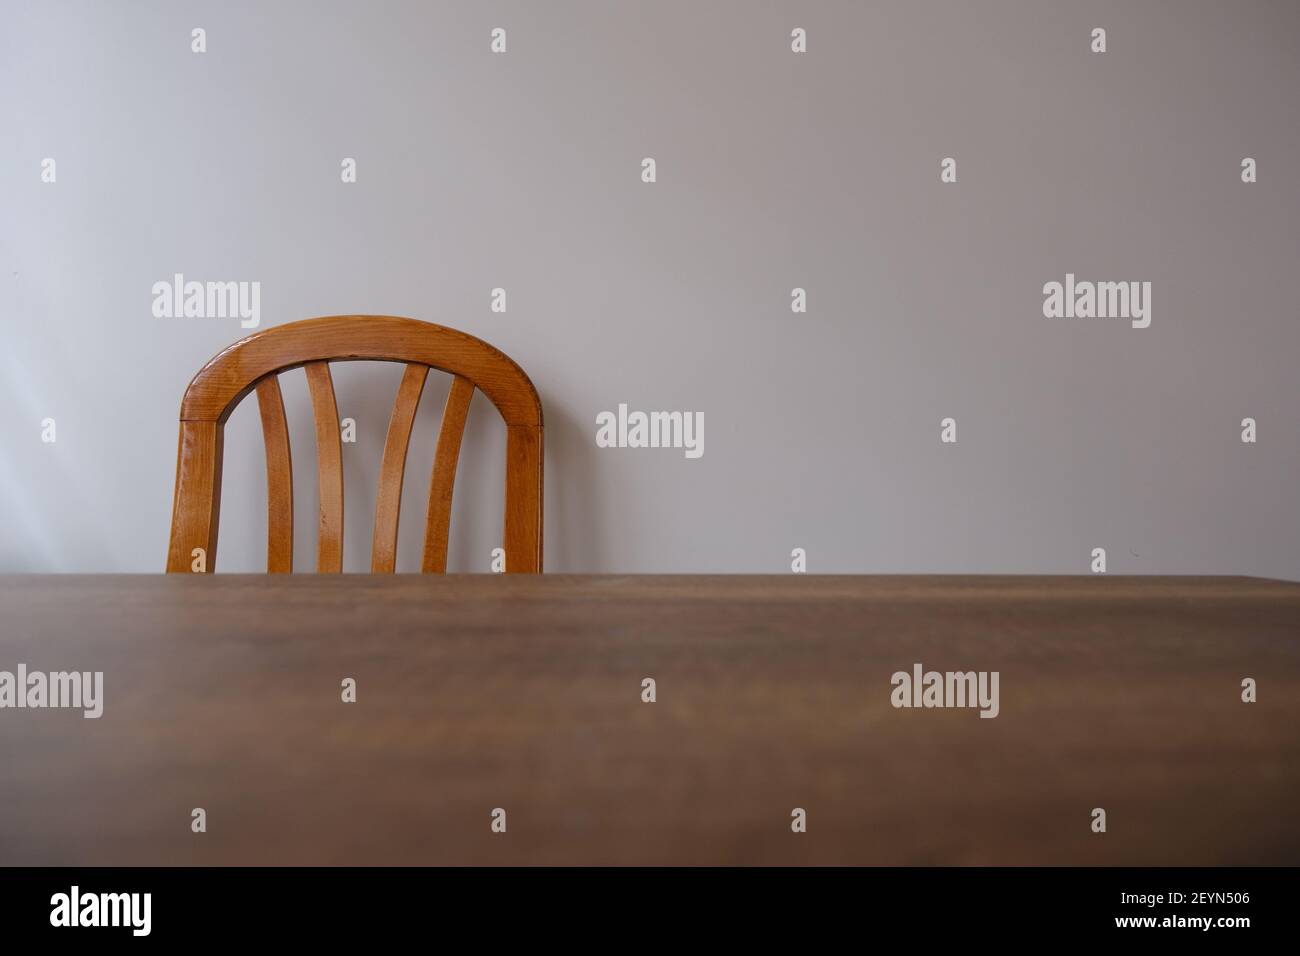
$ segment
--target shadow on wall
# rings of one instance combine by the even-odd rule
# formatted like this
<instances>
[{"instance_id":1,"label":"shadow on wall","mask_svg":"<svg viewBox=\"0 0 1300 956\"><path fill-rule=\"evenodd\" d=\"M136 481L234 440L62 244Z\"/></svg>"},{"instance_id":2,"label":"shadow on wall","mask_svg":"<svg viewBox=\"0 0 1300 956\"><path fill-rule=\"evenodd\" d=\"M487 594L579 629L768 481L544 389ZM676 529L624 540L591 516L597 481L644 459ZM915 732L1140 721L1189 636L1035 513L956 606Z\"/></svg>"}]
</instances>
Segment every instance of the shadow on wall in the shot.
<instances>
[{"instance_id":1,"label":"shadow on wall","mask_svg":"<svg viewBox=\"0 0 1300 956\"><path fill-rule=\"evenodd\" d=\"M539 386L543 401L546 449L545 460L544 571L567 573L597 573L615 563L597 525L605 507L597 474L596 450L590 429L573 411L557 402L547 404L546 391Z\"/></svg>"}]
</instances>

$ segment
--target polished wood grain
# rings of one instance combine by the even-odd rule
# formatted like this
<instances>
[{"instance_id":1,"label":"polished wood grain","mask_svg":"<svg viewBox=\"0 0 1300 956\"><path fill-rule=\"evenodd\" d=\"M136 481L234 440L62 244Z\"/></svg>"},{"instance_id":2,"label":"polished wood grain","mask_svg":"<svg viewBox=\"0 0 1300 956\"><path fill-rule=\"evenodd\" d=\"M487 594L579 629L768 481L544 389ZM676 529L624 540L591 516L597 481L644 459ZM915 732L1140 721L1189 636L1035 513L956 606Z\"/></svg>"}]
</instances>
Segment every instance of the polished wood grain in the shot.
<instances>
[{"instance_id":1,"label":"polished wood grain","mask_svg":"<svg viewBox=\"0 0 1300 956\"><path fill-rule=\"evenodd\" d=\"M336 399L328 362L308 362L305 369L315 422L319 501L317 573L341 573L344 526L344 496L341 435Z\"/></svg>"},{"instance_id":2,"label":"polished wood grain","mask_svg":"<svg viewBox=\"0 0 1300 956\"><path fill-rule=\"evenodd\" d=\"M422 567L423 573L444 573L446 568L452 500L462 438L473 393L473 384L458 375L454 380L446 401L430 479ZM540 490L534 495L512 489L507 484L507 508L512 499L531 512L530 501L541 500ZM506 528L506 540L519 533L516 529ZM518 570L540 571L540 560L536 566Z\"/></svg>"},{"instance_id":3,"label":"polished wood grain","mask_svg":"<svg viewBox=\"0 0 1300 956\"><path fill-rule=\"evenodd\" d=\"M0 864L478 864L1300 864L1300 584L1238 578L643 577L363 575L283 576L0 577L0 668L103 670L106 706L98 721L57 710L0 710ZM973 710L908 710L890 706L891 674L920 662L928 669L1000 671L1000 716L981 720ZM207 810L208 833L190 832L192 808ZM1092 808L1107 809L1108 833L1090 831ZM1242 678L1258 681L1258 703L1240 701ZM808 833L790 832L794 807L807 810ZM357 703L340 702L343 678L357 680ZM490 813L507 810L507 833L490 832ZM642 679L657 681L657 702L642 703Z\"/></svg>"},{"instance_id":4,"label":"polished wood grain","mask_svg":"<svg viewBox=\"0 0 1300 956\"><path fill-rule=\"evenodd\" d=\"M268 496L268 526L267 573L293 573L293 502L292 457L282 395L277 376L268 376L259 382L256 387L265 446Z\"/></svg>"},{"instance_id":5,"label":"polished wood grain","mask_svg":"<svg viewBox=\"0 0 1300 956\"><path fill-rule=\"evenodd\" d=\"M372 544L372 573L391 573L395 570L401 498L409 441L415 417L428 373L427 366L408 364L405 368L395 401L386 437L381 466Z\"/></svg>"},{"instance_id":6,"label":"polished wood grain","mask_svg":"<svg viewBox=\"0 0 1300 956\"><path fill-rule=\"evenodd\" d=\"M541 522L533 520L533 512L528 503L543 498L542 440L540 431L527 426L511 425L507 427L506 468L506 502L504 522L505 554L505 571L531 573L541 572L543 543Z\"/></svg>"},{"instance_id":7,"label":"polished wood grain","mask_svg":"<svg viewBox=\"0 0 1300 956\"><path fill-rule=\"evenodd\" d=\"M262 330L239 341L214 357L194 379L182 400L181 419L225 421L240 398L247 394L261 378L316 361L344 361L367 360L423 364L470 380L495 404L507 424L542 426L542 410L535 390L521 368L505 354L484 341L458 330L409 318L372 315L342 315L302 320Z\"/></svg>"},{"instance_id":8,"label":"polished wood grain","mask_svg":"<svg viewBox=\"0 0 1300 956\"><path fill-rule=\"evenodd\" d=\"M418 320L387 316L333 316L301 321L259 331L224 350L201 369L187 388L182 404L172 528L166 570L171 573L214 572L219 521L223 426L233 409L250 391L257 390L265 441L268 485L268 572L293 571L293 500L291 454L278 375L288 369L305 368L315 417L320 511L318 525L317 572L342 571L344 508L342 454L337 407L330 371L330 362L366 360L406 363L385 444L372 545L372 572L394 572L401 491L411 430L429 368L447 371L454 376L431 473L422 570L445 572L452 495L466 413L476 388L492 400L507 428L504 546L510 573L534 573L542 571L542 492L543 446L542 409L535 388L519 366L497 349L468 334Z\"/></svg>"},{"instance_id":9,"label":"polished wood grain","mask_svg":"<svg viewBox=\"0 0 1300 956\"><path fill-rule=\"evenodd\" d=\"M223 429L217 422L181 420L172 523L167 563L167 572L212 571L215 567L220 508L223 447Z\"/></svg>"}]
</instances>

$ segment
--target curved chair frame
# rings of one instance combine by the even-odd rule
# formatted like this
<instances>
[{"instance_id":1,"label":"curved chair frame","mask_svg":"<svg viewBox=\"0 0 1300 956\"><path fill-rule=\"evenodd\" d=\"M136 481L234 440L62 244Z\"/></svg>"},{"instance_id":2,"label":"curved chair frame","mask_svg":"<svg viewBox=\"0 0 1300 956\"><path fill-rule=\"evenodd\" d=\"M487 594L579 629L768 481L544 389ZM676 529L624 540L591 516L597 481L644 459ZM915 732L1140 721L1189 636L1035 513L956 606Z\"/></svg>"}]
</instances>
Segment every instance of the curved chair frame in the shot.
<instances>
[{"instance_id":1,"label":"curved chair frame","mask_svg":"<svg viewBox=\"0 0 1300 956\"><path fill-rule=\"evenodd\" d=\"M452 494L466 414L475 388L483 392L499 411L507 426L504 538L506 572L536 573L542 570L543 427L541 404L534 386L522 369L500 350L467 333L410 318L354 315L308 319L258 331L222 351L197 373L186 390L181 406L177 472L167 572L214 571L219 521L223 426L236 405L253 390L257 392L266 450L268 490L268 572L292 572L293 504L291 456L278 373L299 367L305 368L315 417L320 501L317 571L342 571L343 477L339 423L329 362L367 360L405 363L384 447L372 548L372 574L393 572L401 494L410 432L429 369L438 369L454 375L437 443L431 477L422 570L428 574L445 572Z\"/></svg>"}]
</instances>

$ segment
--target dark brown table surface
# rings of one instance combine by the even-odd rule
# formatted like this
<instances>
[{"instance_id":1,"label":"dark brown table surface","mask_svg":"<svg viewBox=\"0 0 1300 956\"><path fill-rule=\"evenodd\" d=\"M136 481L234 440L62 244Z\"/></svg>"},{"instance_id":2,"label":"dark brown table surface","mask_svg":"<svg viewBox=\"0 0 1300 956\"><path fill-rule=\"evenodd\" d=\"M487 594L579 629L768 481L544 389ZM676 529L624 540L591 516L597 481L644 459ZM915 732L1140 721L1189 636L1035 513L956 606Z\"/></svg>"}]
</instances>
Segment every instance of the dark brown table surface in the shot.
<instances>
[{"instance_id":1,"label":"dark brown table surface","mask_svg":"<svg viewBox=\"0 0 1300 956\"><path fill-rule=\"evenodd\" d=\"M978 577L183 576L0 576L0 670L103 670L105 707L98 721L69 710L0 709L0 864L781 864L1300 864L1300 584L1244 578ZM890 676L918 662L927 669L1000 671L1000 717L980 720L975 710L893 709ZM1258 703L1241 702L1242 678L1258 681ZM340 701L342 678L356 678L358 702ZM207 810L207 833L190 832L193 807ZM1107 833L1091 832L1092 808L1106 808ZM794 807L807 810L808 832L790 832ZM657 680L657 703L641 702L642 678ZM490 813L505 808L508 832L492 834Z\"/></svg>"}]
</instances>

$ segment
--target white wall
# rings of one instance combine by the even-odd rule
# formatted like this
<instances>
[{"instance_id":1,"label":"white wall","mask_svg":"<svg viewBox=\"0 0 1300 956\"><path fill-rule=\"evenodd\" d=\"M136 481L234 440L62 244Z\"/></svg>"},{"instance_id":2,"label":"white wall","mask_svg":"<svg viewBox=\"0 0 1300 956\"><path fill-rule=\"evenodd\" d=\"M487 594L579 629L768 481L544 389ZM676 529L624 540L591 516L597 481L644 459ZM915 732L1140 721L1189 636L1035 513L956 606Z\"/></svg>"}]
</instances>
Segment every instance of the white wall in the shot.
<instances>
[{"instance_id":1,"label":"white wall","mask_svg":"<svg viewBox=\"0 0 1300 956\"><path fill-rule=\"evenodd\" d=\"M1088 572L1091 548L1106 547L1111 573L1238 573L1300 578L1300 317L1297 313L1300 7L1292 3L638 2L398 3L1 2L0 7L0 401L0 571L159 571L164 563L174 475L177 407L187 380L210 356L245 333L234 319L155 319L151 285L171 277L261 282L263 327L323 313L387 313L439 321L483 337L516 358L540 387L547 420L546 564L549 571L788 571L792 547L807 548L810 572ZM346 446L348 570L367 570L377 468L399 367L351 365L335 371L342 414L358 421L358 443ZM484 570L500 535L503 432L489 403L477 397L466 437L453 524L452 569ZM257 570L264 566L264 467L255 401L228 425L220 569ZM1044 318L1042 286L1071 272L1083 279L1151 281L1153 324ZM705 412L706 454L595 447L595 415L618 406ZM312 567L316 500L310 410L300 372L285 376L298 478L298 567ZM446 384L430 382L412 448L399 568L416 569L428 463ZM808 289L808 314L790 312L793 286ZM507 288L508 313L489 311L490 289ZM938 441L943 417L958 420L958 443ZM489 52L491 28L507 28L507 53ZM340 182L342 158L358 159L358 183ZM1240 182L1244 156L1258 159L1259 182ZM808 30L808 53L790 52L792 28ZM939 162L957 159L958 182L940 183ZM1258 420L1258 443L1239 441L1245 416ZM1108 29L1108 52L1089 51L1095 26ZM645 156L657 159L658 182L640 182ZM190 52L193 27L206 29L207 53ZM56 159L57 182L41 182L43 158ZM57 442L42 443L42 419L56 419Z\"/></svg>"}]
</instances>

